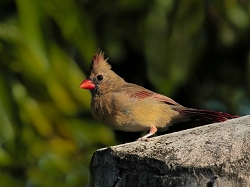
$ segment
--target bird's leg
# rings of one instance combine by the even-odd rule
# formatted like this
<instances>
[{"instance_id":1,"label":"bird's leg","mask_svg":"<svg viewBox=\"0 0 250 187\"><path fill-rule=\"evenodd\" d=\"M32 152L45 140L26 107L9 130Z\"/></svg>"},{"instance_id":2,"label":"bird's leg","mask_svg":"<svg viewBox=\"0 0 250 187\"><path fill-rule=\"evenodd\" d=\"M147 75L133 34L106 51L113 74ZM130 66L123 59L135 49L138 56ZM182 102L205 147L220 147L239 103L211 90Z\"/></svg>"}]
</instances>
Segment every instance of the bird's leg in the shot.
<instances>
[{"instance_id":1,"label":"bird's leg","mask_svg":"<svg viewBox=\"0 0 250 187\"><path fill-rule=\"evenodd\" d=\"M137 139L137 141L149 141L149 138L147 138L153 135L157 132L157 128L155 126L151 126L150 129L149 133L142 137Z\"/></svg>"}]
</instances>

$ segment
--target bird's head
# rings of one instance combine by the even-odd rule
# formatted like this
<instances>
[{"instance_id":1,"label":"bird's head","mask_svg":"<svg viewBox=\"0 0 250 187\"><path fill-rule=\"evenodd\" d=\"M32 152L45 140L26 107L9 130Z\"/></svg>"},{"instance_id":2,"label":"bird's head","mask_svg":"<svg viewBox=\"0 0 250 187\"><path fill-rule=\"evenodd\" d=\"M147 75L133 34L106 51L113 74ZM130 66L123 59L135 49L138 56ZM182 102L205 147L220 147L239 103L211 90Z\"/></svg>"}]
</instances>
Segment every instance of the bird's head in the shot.
<instances>
[{"instance_id":1,"label":"bird's head","mask_svg":"<svg viewBox=\"0 0 250 187\"><path fill-rule=\"evenodd\" d=\"M120 77L113 71L111 70L111 66L107 61L107 59L104 59L104 53L99 50L98 50L93 57L90 69L88 78L83 81L80 85L80 88L91 90L92 96L101 95L114 89L119 85L125 81Z\"/></svg>"}]
</instances>

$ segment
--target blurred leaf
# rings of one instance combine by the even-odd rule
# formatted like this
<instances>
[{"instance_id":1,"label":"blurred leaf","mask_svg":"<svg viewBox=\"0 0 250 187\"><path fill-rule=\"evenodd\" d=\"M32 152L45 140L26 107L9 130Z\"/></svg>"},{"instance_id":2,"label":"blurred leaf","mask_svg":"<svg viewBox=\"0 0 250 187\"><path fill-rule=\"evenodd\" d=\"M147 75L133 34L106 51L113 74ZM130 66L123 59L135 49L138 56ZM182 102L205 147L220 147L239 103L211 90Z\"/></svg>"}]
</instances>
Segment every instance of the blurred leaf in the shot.
<instances>
[{"instance_id":1,"label":"blurred leaf","mask_svg":"<svg viewBox=\"0 0 250 187\"><path fill-rule=\"evenodd\" d=\"M106 126L102 124L92 121L85 119L85 120L84 124L82 121L74 119L69 121L69 128L70 128L75 140L78 144L78 146L82 147L82 146L86 147L87 146L93 142L97 143L100 142L106 146L115 144L114 143L114 135L112 130ZM98 136L95 135L98 134Z\"/></svg>"},{"instance_id":2,"label":"blurred leaf","mask_svg":"<svg viewBox=\"0 0 250 187\"><path fill-rule=\"evenodd\" d=\"M12 177L8 174L6 173L1 173L0 177L1 185L7 187L13 187L24 186L24 183L20 181L19 180Z\"/></svg>"},{"instance_id":3,"label":"blurred leaf","mask_svg":"<svg viewBox=\"0 0 250 187\"><path fill-rule=\"evenodd\" d=\"M42 13L41 8L40 1L26 0L16 0L17 4L21 31L23 35L23 39L22 42L27 46L23 46L18 50L22 50L20 52L25 59L22 63L29 63L26 68L30 67L31 68L30 72L35 69L39 69L40 73L45 73L49 63L46 57L45 50L44 38L42 33L41 24L40 24L43 16ZM30 59L31 55L32 53L33 58Z\"/></svg>"},{"instance_id":4,"label":"blurred leaf","mask_svg":"<svg viewBox=\"0 0 250 187\"><path fill-rule=\"evenodd\" d=\"M242 29L245 29L249 27L249 16L245 10L241 7L238 6L238 1L234 0L233 0L229 3L224 4L226 5L227 14L229 18L230 21L236 26Z\"/></svg>"},{"instance_id":5,"label":"blurred leaf","mask_svg":"<svg viewBox=\"0 0 250 187\"><path fill-rule=\"evenodd\" d=\"M13 126L13 122L11 119L13 118L11 110L11 99L9 96L9 92L8 94L9 88L8 90L6 79L0 73L0 91L1 95L0 100L0 144L5 143L3 142L10 141L8 142L14 141L15 136Z\"/></svg>"},{"instance_id":6,"label":"blurred leaf","mask_svg":"<svg viewBox=\"0 0 250 187\"><path fill-rule=\"evenodd\" d=\"M3 149L0 149L0 165L3 166L10 166L11 165L13 161L11 155Z\"/></svg>"},{"instance_id":7,"label":"blurred leaf","mask_svg":"<svg viewBox=\"0 0 250 187\"><path fill-rule=\"evenodd\" d=\"M55 100L58 100L58 109L71 110L67 112L70 113L75 113L77 110L76 101L73 101L73 97L77 98L85 108L89 109L90 94L79 89L80 82L85 78L86 78L80 70L78 66L74 63L72 59L69 58L59 47L55 45L51 45L51 53L50 57L51 61L51 72L49 76L47 78L47 83L50 91L51 88L51 93ZM51 81L55 80L58 79L58 82L53 84ZM59 95L63 96L68 98L58 98ZM66 96L66 94L73 94L72 96L70 95ZM65 101L66 102L61 102L61 101ZM58 87L58 89L56 88L54 87ZM63 84L61 85L58 84Z\"/></svg>"},{"instance_id":8,"label":"blurred leaf","mask_svg":"<svg viewBox=\"0 0 250 187\"><path fill-rule=\"evenodd\" d=\"M91 18L89 17L88 16L83 7L82 7L81 11L79 10L77 6L74 2L70 0L65 0L62 4L61 0L55 0L51 1L49 0L45 0L43 1L42 1L45 11L52 17L53 17L61 29L61 31L65 38L70 42L72 42L72 44L76 45L83 55L84 60L88 62L88 60L92 58L93 53L97 48L95 44L94 30L93 30L91 22Z\"/></svg>"}]
</instances>

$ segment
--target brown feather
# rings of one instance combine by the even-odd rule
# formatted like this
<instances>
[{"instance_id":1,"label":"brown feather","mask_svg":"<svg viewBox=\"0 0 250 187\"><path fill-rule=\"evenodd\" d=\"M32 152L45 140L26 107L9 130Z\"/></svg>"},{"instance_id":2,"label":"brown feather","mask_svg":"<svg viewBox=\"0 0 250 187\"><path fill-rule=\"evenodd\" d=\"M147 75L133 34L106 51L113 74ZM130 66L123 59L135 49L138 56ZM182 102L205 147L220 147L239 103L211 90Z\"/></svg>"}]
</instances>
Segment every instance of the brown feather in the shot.
<instances>
[{"instance_id":1,"label":"brown feather","mask_svg":"<svg viewBox=\"0 0 250 187\"><path fill-rule=\"evenodd\" d=\"M97 74L99 72L103 72L107 71L111 69L111 65L107 62L108 58L106 59L104 59L104 53L100 50L98 50L94 55L94 57L93 57L90 69L90 74Z\"/></svg>"}]
</instances>

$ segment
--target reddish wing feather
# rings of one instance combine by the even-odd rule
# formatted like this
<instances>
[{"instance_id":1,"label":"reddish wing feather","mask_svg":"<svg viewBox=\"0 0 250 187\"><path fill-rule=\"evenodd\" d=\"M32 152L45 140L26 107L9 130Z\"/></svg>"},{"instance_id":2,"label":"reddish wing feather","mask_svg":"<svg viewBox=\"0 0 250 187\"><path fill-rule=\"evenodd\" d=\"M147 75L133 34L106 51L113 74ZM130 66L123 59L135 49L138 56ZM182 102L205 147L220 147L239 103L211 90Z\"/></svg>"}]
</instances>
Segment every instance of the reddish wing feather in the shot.
<instances>
[{"instance_id":1,"label":"reddish wing feather","mask_svg":"<svg viewBox=\"0 0 250 187\"><path fill-rule=\"evenodd\" d=\"M171 99L163 95L148 91L142 91L138 92L130 94L131 99L132 98L139 99L143 99L149 97L155 98L156 99L161 102L163 102L170 105L179 105L178 103Z\"/></svg>"},{"instance_id":2,"label":"reddish wing feather","mask_svg":"<svg viewBox=\"0 0 250 187\"><path fill-rule=\"evenodd\" d=\"M130 94L130 97L136 99L143 99L147 97L149 97L153 95L153 92L143 91L139 91L141 92L138 92Z\"/></svg>"}]
</instances>

